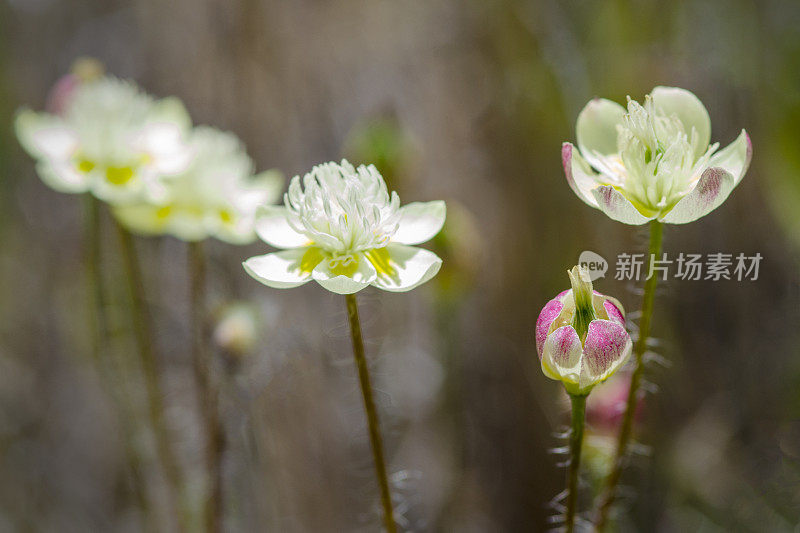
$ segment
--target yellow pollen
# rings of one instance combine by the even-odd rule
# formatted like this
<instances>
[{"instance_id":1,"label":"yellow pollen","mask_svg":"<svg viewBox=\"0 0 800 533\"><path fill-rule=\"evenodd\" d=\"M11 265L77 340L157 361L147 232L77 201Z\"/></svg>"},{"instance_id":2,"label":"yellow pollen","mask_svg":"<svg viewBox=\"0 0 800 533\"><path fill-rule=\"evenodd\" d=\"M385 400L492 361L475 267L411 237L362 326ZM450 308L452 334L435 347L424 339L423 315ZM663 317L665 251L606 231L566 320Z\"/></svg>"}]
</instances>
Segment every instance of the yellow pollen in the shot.
<instances>
[{"instance_id":1,"label":"yellow pollen","mask_svg":"<svg viewBox=\"0 0 800 533\"><path fill-rule=\"evenodd\" d=\"M134 174L133 168L129 167L106 167L106 178L108 182L114 185L124 185L132 179Z\"/></svg>"},{"instance_id":2,"label":"yellow pollen","mask_svg":"<svg viewBox=\"0 0 800 533\"><path fill-rule=\"evenodd\" d=\"M85 159L81 159L78 163L77 167L80 172L87 173L91 172L96 166L92 161Z\"/></svg>"},{"instance_id":3,"label":"yellow pollen","mask_svg":"<svg viewBox=\"0 0 800 533\"><path fill-rule=\"evenodd\" d=\"M219 216L222 222L226 224L230 224L234 222L234 217L233 213L229 210L225 209L221 209L219 212Z\"/></svg>"},{"instance_id":4,"label":"yellow pollen","mask_svg":"<svg viewBox=\"0 0 800 533\"><path fill-rule=\"evenodd\" d=\"M322 251L318 248L314 247L309 247L300 260L300 270L305 273L311 272L325 257Z\"/></svg>"}]
</instances>

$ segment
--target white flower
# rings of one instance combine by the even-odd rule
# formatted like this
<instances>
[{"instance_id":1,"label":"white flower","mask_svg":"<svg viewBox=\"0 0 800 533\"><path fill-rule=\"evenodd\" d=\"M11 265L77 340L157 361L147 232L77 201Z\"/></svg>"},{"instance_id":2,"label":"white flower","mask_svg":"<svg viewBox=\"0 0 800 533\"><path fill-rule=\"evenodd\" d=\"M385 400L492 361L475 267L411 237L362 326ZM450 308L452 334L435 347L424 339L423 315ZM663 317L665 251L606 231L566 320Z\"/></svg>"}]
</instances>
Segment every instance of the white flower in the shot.
<instances>
[{"instance_id":1,"label":"white flower","mask_svg":"<svg viewBox=\"0 0 800 533\"><path fill-rule=\"evenodd\" d=\"M569 143L563 143L562 160L569 185L584 202L603 211L612 219L628 224L644 224L654 219L667 223L679 224L691 222L707 214L723 203L745 174L751 160L752 148L748 134L743 130L737 139L723 150L717 151L718 143L709 146L711 128L709 116L704 106L693 93L680 88L656 87L642 105L629 98L627 110L617 103L604 99L595 99L588 103L579 115L576 128L578 151Z\"/></svg>"},{"instance_id":2,"label":"white flower","mask_svg":"<svg viewBox=\"0 0 800 533\"><path fill-rule=\"evenodd\" d=\"M269 206L262 208L256 226L257 234L268 244L286 250L251 258L243 263L245 270L258 281L275 288L297 287L313 279L330 291L341 294L354 293L370 285L389 291L399 292L411 290L435 276L441 265L441 260L432 252L412 246L429 240L440 231L445 219L446 210L444 202L413 203L402 207L396 193L389 194L384 180L374 166L361 166L356 169L344 159L340 164L332 162L317 166L301 180L299 176L293 178L285 198L285 206Z\"/></svg>"},{"instance_id":3,"label":"white flower","mask_svg":"<svg viewBox=\"0 0 800 533\"><path fill-rule=\"evenodd\" d=\"M230 355L239 356L244 355L252 351L257 343L260 327L257 311L249 304L245 302L233 302L226 305L219 314L217 322L213 332L213 338L217 345Z\"/></svg>"},{"instance_id":4,"label":"white flower","mask_svg":"<svg viewBox=\"0 0 800 533\"><path fill-rule=\"evenodd\" d=\"M143 197L158 198L163 194L162 177L181 171L192 157L183 139L190 126L190 120L182 103L173 97L157 101L140 91L134 84L111 77L105 77L79 84L59 115L20 110L16 118L16 133L23 147L38 161L37 170L43 181L56 190L69 193L91 192L99 198L112 203L135 201Z\"/></svg>"},{"instance_id":5,"label":"white flower","mask_svg":"<svg viewBox=\"0 0 800 533\"><path fill-rule=\"evenodd\" d=\"M275 171L269 171L253 176L253 163L240 140L232 134L201 125L192 131L189 141L194 158L186 170L163 183L165 190L162 200L115 206L113 212L118 220L134 232L146 234L169 234L186 241L197 241L212 237L235 244L246 244L256 239L254 227L257 207L278 201L283 184L283 176Z\"/></svg>"}]
</instances>

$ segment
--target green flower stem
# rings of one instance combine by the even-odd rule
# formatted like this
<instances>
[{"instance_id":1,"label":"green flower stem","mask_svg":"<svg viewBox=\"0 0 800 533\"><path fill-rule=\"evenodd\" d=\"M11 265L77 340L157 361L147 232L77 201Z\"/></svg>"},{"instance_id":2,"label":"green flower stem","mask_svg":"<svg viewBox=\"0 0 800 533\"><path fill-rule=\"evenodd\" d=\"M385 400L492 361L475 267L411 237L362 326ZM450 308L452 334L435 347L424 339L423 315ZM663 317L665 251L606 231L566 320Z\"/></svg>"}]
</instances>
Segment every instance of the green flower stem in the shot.
<instances>
[{"instance_id":1,"label":"green flower stem","mask_svg":"<svg viewBox=\"0 0 800 533\"><path fill-rule=\"evenodd\" d=\"M587 395L574 395L570 394L571 406L570 454L568 466L567 483L565 526L566 533L572 533L574 530L579 480L579 473L582 447L585 423L585 411Z\"/></svg>"},{"instance_id":2,"label":"green flower stem","mask_svg":"<svg viewBox=\"0 0 800 533\"><path fill-rule=\"evenodd\" d=\"M643 355L646 351L651 324L651 320L658 279L658 275L654 273L651 277L645 281L645 285L638 339L634 347L635 367L631 380L625 411L619 431L617 446L611 471L605 481L603 492L600 497L595 526L596 531L601 532L606 526L610 510L615 500L617 487L627 458L627 450L631 438L634 415L637 407L638 393L644 368L643 361ZM663 224L654 220L650 225L650 234L649 255L650 261L660 256L662 247Z\"/></svg>"},{"instance_id":3,"label":"green flower stem","mask_svg":"<svg viewBox=\"0 0 800 533\"><path fill-rule=\"evenodd\" d=\"M142 476L140 456L134 446L135 428L135 421L122 395L114 385L115 376L112 366L112 355L108 350L108 328L105 311L106 301L102 272L101 245L102 240L100 202L88 193L84 199L85 214L84 219L85 237L84 235L85 263L87 274L86 282L90 299L89 323L92 360L102 384L114 404L124 441L124 449L133 492L149 530L154 530L145 484Z\"/></svg>"},{"instance_id":4,"label":"green flower stem","mask_svg":"<svg viewBox=\"0 0 800 533\"><path fill-rule=\"evenodd\" d=\"M374 400L368 367L365 355L357 302L355 294L346 295L347 309L350 325L353 344L354 356L359 376L360 383L367 419L373 458L378 482L380 487L381 499L384 515L384 523L387 533L396 533L396 529L382 442L379 425L379 420Z\"/></svg>"},{"instance_id":5,"label":"green flower stem","mask_svg":"<svg viewBox=\"0 0 800 533\"><path fill-rule=\"evenodd\" d=\"M131 320L142 366L148 402L148 412L155 437L157 455L167 482L170 503L179 527L182 531L186 529L186 519L182 507L180 471L164 415L163 388L159 363L155 350L152 326L146 306L142 277L134 240L130 232L116 222L128 287L130 302Z\"/></svg>"},{"instance_id":6,"label":"green flower stem","mask_svg":"<svg viewBox=\"0 0 800 533\"><path fill-rule=\"evenodd\" d=\"M218 395L214 385L211 370L212 361L206 346L208 335L206 319L206 287L205 258L201 242L190 242L188 246L188 260L190 291L192 351L192 361L198 397L198 403L206 434L206 443L205 460L210 486L202 510L204 527L207 532L220 532L222 525L223 499L222 458L225 444L224 433L219 414Z\"/></svg>"}]
</instances>

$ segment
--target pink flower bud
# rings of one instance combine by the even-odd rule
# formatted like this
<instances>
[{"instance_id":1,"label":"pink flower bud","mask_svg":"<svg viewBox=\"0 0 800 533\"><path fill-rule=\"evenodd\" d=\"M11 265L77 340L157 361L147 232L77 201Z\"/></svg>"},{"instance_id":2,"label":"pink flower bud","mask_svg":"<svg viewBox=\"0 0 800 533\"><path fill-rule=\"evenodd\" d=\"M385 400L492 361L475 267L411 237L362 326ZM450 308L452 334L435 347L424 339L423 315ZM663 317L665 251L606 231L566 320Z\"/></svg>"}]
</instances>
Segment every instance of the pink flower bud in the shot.
<instances>
[{"instance_id":1,"label":"pink flower bud","mask_svg":"<svg viewBox=\"0 0 800 533\"><path fill-rule=\"evenodd\" d=\"M577 265L569 273L573 288L561 293L545 305L539 316L536 326L536 346L544 374L563 383L568 393L576 395L587 395L594 386L608 378L626 362L632 351L632 342L625 328L624 310L617 300L594 291L587 272Z\"/></svg>"},{"instance_id":2,"label":"pink flower bud","mask_svg":"<svg viewBox=\"0 0 800 533\"><path fill-rule=\"evenodd\" d=\"M623 371L618 373L608 380L605 385L588 399L586 409L587 420L597 432L605 434L615 434L625 412L630 386L631 375ZM634 417L638 419L641 414L643 403L641 397L637 401Z\"/></svg>"}]
</instances>

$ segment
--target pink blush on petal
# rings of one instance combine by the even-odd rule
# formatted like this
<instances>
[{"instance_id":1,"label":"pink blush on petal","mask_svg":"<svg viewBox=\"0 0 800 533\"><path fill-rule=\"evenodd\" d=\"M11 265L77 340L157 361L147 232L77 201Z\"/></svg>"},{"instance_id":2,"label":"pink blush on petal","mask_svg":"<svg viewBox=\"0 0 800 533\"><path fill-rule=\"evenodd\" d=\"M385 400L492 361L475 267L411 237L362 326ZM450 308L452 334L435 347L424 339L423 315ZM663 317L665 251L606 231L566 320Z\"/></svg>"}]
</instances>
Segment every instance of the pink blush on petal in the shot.
<instances>
[{"instance_id":1,"label":"pink blush on petal","mask_svg":"<svg viewBox=\"0 0 800 533\"><path fill-rule=\"evenodd\" d=\"M564 306L559 297L549 301L542 310L537 320L535 331L537 352L540 359L542 355L542 350L550 327L561 311Z\"/></svg>"},{"instance_id":2,"label":"pink blush on petal","mask_svg":"<svg viewBox=\"0 0 800 533\"><path fill-rule=\"evenodd\" d=\"M577 333L572 326L564 326L554 331L551 335L555 346L550 345L555 350L552 354L552 359L556 364L564 366L570 364L570 358L579 356L581 344Z\"/></svg>"},{"instance_id":3,"label":"pink blush on petal","mask_svg":"<svg viewBox=\"0 0 800 533\"><path fill-rule=\"evenodd\" d=\"M604 320L595 320L590 323L584 346L584 361L592 375L599 375L607 371L625 352L626 345L629 341L629 335L623 327L615 322Z\"/></svg>"},{"instance_id":4,"label":"pink blush on petal","mask_svg":"<svg viewBox=\"0 0 800 533\"><path fill-rule=\"evenodd\" d=\"M625 323L625 319L622 313L617 306L607 299L603 304L604 308L608 315L609 319L615 322L624 327Z\"/></svg>"}]
</instances>

